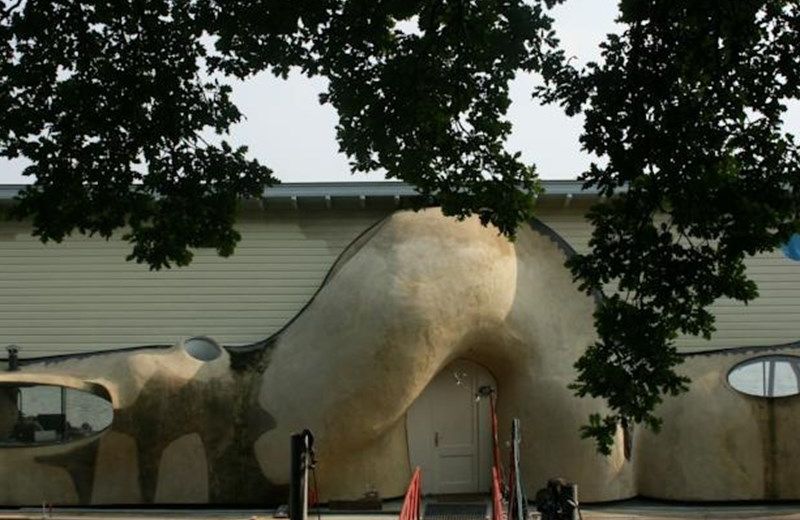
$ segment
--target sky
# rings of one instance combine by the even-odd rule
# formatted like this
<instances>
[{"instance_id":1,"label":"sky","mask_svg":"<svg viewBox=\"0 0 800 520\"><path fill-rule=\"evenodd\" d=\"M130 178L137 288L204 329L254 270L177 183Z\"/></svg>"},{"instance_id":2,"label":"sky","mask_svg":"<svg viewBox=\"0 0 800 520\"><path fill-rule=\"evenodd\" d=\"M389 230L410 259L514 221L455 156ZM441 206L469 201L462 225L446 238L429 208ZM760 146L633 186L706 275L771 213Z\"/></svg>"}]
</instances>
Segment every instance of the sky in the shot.
<instances>
[{"instance_id":1,"label":"sky","mask_svg":"<svg viewBox=\"0 0 800 520\"><path fill-rule=\"evenodd\" d=\"M320 78L309 79L297 74L291 74L288 80L279 79L265 73L241 82L234 83L233 99L247 119L232 128L229 140L237 145L248 145L251 155L274 170L277 177L284 182L341 181L383 180L379 173L351 175L346 156L340 153L335 138L336 113L332 107L318 104L318 94L325 89L325 80ZM535 164L542 179L573 179L588 167L591 158L580 150L578 139L582 125L582 117L568 118L558 106L540 106L529 97L536 81L532 75L521 75L514 80L510 89L512 101L508 116L515 128L507 143L508 150L521 152L523 161ZM599 44L607 33L615 31L616 0L571 0L554 9L557 30L568 55L576 57L573 63L582 64L599 58ZM0 183L17 183L28 182L20 173L25 163L20 160L10 162L0 159ZM800 102L791 106L787 118L787 128L800 136Z\"/></svg>"}]
</instances>

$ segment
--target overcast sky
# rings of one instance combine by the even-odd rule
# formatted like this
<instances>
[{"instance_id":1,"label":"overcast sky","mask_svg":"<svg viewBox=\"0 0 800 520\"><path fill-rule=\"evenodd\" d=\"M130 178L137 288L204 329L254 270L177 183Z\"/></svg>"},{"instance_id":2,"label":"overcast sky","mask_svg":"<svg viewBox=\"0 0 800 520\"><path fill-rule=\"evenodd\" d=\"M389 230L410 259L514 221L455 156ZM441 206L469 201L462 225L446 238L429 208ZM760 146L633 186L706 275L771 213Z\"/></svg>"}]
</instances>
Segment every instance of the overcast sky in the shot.
<instances>
[{"instance_id":1,"label":"overcast sky","mask_svg":"<svg viewBox=\"0 0 800 520\"><path fill-rule=\"evenodd\" d=\"M326 83L321 79L309 79L294 74L287 80L276 79L266 73L234 85L234 100L247 119L232 129L230 141L248 146L252 155L274 170L283 182L382 180L381 175L351 175L345 155L339 154L335 136L336 113L330 106L320 106L317 100ZM530 76L517 77L511 87L512 105L508 115L515 128L508 142L508 148L513 151L521 151L524 161L536 164L540 176L545 179L574 178L587 167L590 158L581 151L578 140L583 119L566 117L558 107L536 105L529 97L536 80ZM606 34L615 30L616 0L571 0L555 10L557 29L568 54L576 57L579 64L599 58L598 44ZM0 183L18 183L26 181L20 174L23 167L22 161L0 162ZM787 128L800 136L800 104L794 104L787 118Z\"/></svg>"}]
</instances>

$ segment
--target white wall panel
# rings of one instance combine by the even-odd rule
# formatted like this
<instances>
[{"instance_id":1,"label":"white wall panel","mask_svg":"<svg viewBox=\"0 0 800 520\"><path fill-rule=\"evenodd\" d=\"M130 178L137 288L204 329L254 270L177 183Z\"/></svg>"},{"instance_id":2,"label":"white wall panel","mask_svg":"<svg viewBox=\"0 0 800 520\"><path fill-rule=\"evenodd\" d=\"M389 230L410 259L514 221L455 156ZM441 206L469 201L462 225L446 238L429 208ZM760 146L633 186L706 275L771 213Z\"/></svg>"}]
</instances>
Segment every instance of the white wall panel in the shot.
<instances>
[{"instance_id":1,"label":"white wall panel","mask_svg":"<svg viewBox=\"0 0 800 520\"><path fill-rule=\"evenodd\" d=\"M28 224L0 222L0 345L20 344L23 357L60 354L152 344L169 344L194 335L209 335L225 344L243 344L265 338L287 323L313 295L336 258L360 233L387 214L383 211L373 211L302 210L292 211L245 211L237 227L243 238L233 257L221 258L212 250L199 250L189 267L150 272L146 266L124 261L130 245L121 240L106 240L76 236L58 244L43 244L31 236Z\"/></svg>"},{"instance_id":2,"label":"white wall panel","mask_svg":"<svg viewBox=\"0 0 800 520\"><path fill-rule=\"evenodd\" d=\"M678 347L685 351L726 348L742 346L760 346L780 344L800 340L800 263L786 258L780 250L772 253L748 258L746 262L748 275L759 285L760 297L747 305L727 300L718 301L713 307L717 320L716 324L717 330L710 341L698 337L684 336L677 340ZM543 209L540 213L540 219L560 234L580 252L587 251L591 230L589 225L582 217L580 208L572 209Z\"/></svg>"},{"instance_id":3,"label":"white wall panel","mask_svg":"<svg viewBox=\"0 0 800 520\"><path fill-rule=\"evenodd\" d=\"M76 236L60 244L43 244L31 236L29 226L23 223L0 222L0 347L13 343L21 346L25 357L58 354L152 344L168 344L193 335L208 334L224 344L245 344L270 336L293 317L313 295L336 258L360 233L387 214L378 210L301 210L289 211L250 210L242 214L238 227L244 238L231 258L220 258L211 250L200 250L189 267L151 272L145 266L124 261L130 246L121 240L106 240ZM792 262L779 252L748 259L748 271L760 287L761 297L747 306L725 300L714 305L718 330L711 342L691 337L679 338L678 345L685 350L776 344L800 339L800 263ZM539 217L579 251L586 251L591 229L582 217L585 207L578 205L568 208L553 203L540 206Z\"/></svg>"}]
</instances>

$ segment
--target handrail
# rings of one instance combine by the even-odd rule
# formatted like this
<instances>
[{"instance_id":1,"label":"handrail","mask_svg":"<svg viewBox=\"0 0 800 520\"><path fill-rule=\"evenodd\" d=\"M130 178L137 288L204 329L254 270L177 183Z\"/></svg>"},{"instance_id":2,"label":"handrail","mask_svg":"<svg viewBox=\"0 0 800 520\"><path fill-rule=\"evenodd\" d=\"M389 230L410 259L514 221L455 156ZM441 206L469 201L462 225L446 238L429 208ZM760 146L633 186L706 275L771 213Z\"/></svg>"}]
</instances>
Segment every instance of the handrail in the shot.
<instances>
[{"instance_id":1,"label":"handrail","mask_svg":"<svg viewBox=\"0 0 800 520\"><path fill-rule=\"evenodd\" d=\"M515 418L512 421L512 437L510 458L508 504L508 520L527 520L527 501L521 476L520 465L521 430L519 419Z\"/></svg>"},{"instance_id":2,"label":"handrail","mask_svg":"<svg viewBox=\"0 0 800 520\"><path fill-rule=\"evenodd\" d=\"M499 473L497 467L492 467L492 503L493 507L492 520L506 520L506 514L503 500Z\"/></svg>"},{"instance_id":3,"label":"handrail","mask_svg":"<svg viewBox=\"0 0 800 520\"><path fill-rule=\"evenodd\" d=\"M400 514L399 520L420 520L421 486L421 469L417 466L413 474L406 493Z\"/></svg>"},{"instance_id":4,"label":"handrail","mask_svg":"<svg viewBox=\"0 0 800 520\"><path fill-rule=\"evenodd\" d=\"M501 461L498 428L498 421L496 409L496 392L492 392L489 397L490 405L493 452L493 467L497 470L498 481L501 489L503 489L505 485L504 473Z\"/></svg>"}]
</instances>

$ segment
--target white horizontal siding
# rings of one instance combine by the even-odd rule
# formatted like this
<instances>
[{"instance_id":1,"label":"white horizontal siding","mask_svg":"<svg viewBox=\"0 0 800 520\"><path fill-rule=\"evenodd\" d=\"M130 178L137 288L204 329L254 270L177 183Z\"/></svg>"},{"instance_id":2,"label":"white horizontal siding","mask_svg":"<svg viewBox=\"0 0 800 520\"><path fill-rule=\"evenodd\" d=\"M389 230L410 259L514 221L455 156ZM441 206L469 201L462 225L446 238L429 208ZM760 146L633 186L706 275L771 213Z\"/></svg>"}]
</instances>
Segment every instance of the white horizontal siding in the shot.
<instances>
[{"instance_id":1,"label":"white horizontal siding","mask_svg":"<svg viewBox=\"0 0 800 520\"><path fill-rule=\"evenodd\" d=\"M198 251L191 266L157 272L124 260L129 251L128 243L76 236L60 244L42 244L30 235L30 227L17 223L0 223L0 347L13 343L23 346L23 356L49 355L151 344L170 344L181 338L205 333L226 344L249 343L269 336L290 320L314 294L333 262L357 235L386 214L380 210L314 211L301 210L289 212L251 211L243 214L237 227L244 237L232 258L220 258L211 250ZM690 337L679 338L678 345L685 350L776 344L800 339L800 263L789 261L780 252L748 259L748 272L759 285L761 297L747 306L725 300L714 305L718 331L710 342ZM586 251L591 231L580 208L542 207L538 216L579 251Z\"/></svg>"},{"instance_id":2,"label":"white horizontal siding","mask_svg":"<svg viewBox=\"0 0 800 520\"><path fill-rule=\"evenodd\" d=\"M773 345L800 340L800 263L786 258L780 250L771 253L752 257L746 260L748 274L759 287L759 297L746 305L742 303L725 299L717 302L713 308L717 320L716 325L717 330L709 342L700 338L683 337L678 340L679 347L700 349L745 346Z\"/></svg>"},{"instance_id":3,"label":"white horizontal siding","mask_svg":"<svg viewBox=\"0 0 800 520\"><path fill-rule=\"evenodd\" d=\"M190 266L153 272L145 266L125 261L131 246L123 241L74 236L60 244L43 244L31 236L28 224L0 223L0 346L14 343L22 346L22 355L30 357L155 344L171 344L183 337L206 334L225 344L248 343L266 338L288 322L311 298L336 258L360 233L387 214L379 210L346 211L326 210L279 212L250 211L243 214L236 226L243 238L232 257L222 259L212 250L199 250Z\"/></svg>"},{"instance_id":4,"label":"white horizontal siding","mask_svg":"<svg viewBox=\"0 0 800 520\"><path fill-rule=\"evenodd\" d=\"M677 340L678 347L684 351L726 348L741 346L762 346L779 344L800 340L800 263L789 260L779 251L749 258L746 261L748 275L758 284L760 297L747 305L729 300L720 300L712 308L715 315L717 330L709 342L700 337L684 336ZM591 229L579 209L550 209L540 212L540 219L556 231L580 252L587 252Z\"/></svg>"}]
</instances>

